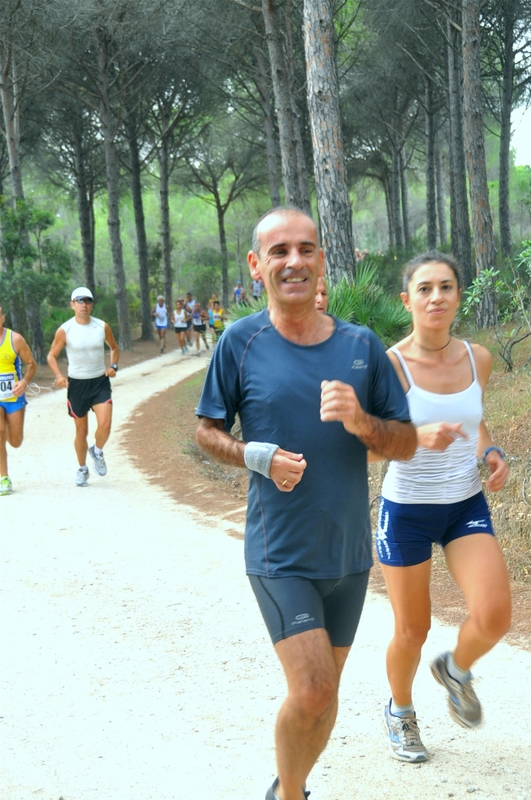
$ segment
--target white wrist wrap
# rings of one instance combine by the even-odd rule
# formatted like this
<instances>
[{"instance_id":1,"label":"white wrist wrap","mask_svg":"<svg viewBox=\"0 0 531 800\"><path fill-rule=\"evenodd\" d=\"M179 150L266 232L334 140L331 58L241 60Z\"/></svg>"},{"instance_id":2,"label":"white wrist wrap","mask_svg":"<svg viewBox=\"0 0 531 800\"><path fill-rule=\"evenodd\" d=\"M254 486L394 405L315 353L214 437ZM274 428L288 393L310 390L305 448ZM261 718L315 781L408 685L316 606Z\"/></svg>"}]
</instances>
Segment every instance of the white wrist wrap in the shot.
<instances>
[{"instance_id":1,"label":"white wrist wrap","mask_svg":"<svg viewBox=\"0 0 531 800\"><path fill-rule=\"evenodd\" d=\"M278 445L261 442L248 442L244 449L244 460L248 469L255 471L265 476L266 478L270 478L270 468L273 457L278 448Z\"/></svg>"}]
</instances>

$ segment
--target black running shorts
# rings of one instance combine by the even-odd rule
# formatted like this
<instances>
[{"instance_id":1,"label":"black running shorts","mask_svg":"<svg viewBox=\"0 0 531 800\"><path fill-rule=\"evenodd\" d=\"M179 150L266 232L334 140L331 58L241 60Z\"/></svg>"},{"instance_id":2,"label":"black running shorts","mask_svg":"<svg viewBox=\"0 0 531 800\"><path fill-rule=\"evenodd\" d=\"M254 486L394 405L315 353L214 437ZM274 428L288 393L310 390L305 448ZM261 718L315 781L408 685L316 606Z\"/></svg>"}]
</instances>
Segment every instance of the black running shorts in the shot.
<instances>
[{"instance_id":1,"label":"black running shorts","mask_svg":"<svg viewBox=\"0 0 531 800\"><path fill-rule=\"evenodd\" d=\"M91 379L80 379L68 378L67 403L69 416L80 418L85 417L93 406L105 403L112 403L112 392L109 376L103 375L99 377Z\"/></svg>"},{"instance_id":2,"label":"black running shorts","mask_svg":"<svg viewBox=\"0 0 531 800\"><path fill-rule=\"evenodd\" d=\"M298 577L270 578L252 575L248 576L273 643L308 630L323 628L328 632L332 646L337 647L348 647L352 645L361 615L369 578L369 570L363 572L349 575L341 579L331 580L310 580Z\"/></svg>"}]
</instances>

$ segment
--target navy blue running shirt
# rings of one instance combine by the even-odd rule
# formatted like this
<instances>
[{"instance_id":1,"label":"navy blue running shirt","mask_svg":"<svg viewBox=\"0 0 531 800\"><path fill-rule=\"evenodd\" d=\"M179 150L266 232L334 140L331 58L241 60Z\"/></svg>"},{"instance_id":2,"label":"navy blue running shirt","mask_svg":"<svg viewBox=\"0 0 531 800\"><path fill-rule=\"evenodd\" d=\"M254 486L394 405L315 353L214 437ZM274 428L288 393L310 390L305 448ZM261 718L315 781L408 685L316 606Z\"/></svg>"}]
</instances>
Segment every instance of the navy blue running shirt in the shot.
<instances>
[{"instance_id":1,"label":"navy blue running shirt","mask_svg":"<svg viewBox=\"0 0 531 800\"><path fill-rule=\"evenodd\" d=\"M265 310L233 323L226 331L215 348L197 411L197 416L224 421L224 431L230 432L238 412L241 421L243 440L275 443L284 450L303 454L308 464L300 483L289 493L280 492L272 481L255 472L250 472L245 541L246 573L270 577L298 576L313 579L336 579L368 569L372 563L367 476L367 448L357 437L346 432L341 422L320 422L321 380L339 380L353 386L364 410L377 417L405 421L410 419L405 394L381 343L370 330L334 319L335 329L330 339L316 345L300 346L282 337L272 325Z\"/></svg>"}]
</instances>

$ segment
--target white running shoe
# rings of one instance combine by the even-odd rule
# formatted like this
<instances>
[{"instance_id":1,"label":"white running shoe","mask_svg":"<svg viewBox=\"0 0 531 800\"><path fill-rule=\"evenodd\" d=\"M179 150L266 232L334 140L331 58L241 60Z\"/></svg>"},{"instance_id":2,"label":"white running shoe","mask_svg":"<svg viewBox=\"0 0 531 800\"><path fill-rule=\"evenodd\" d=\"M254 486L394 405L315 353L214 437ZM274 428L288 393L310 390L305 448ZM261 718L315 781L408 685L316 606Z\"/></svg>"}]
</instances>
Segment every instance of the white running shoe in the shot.
<instances>
[{"instance_id":1,"label":"white running shoe","mask_svg":"<svg viewBox=\"0 0 531 800\"><path fill-rule=\"evenodd\" d=\"M391 702L384 707L384 722L389 738L389 746L391 754L396 759L412 763L422 762L428 760L428 753L421 740L415 713L405 716L401 716L393 715L390 710Z\"/></svg>"},{"instance_id":2,"label":"white running shoe","mask_svg":"<svg viewBox=\"0 0 531 800\"><path fill-rule=\"evenodd\" d=\"M87 466L82 466L84 467L79 467L77 471L76 476L75 484L80 487L84 487L88 485L89 471Z\"/></svg>"},{"instance_id":3,"label":"white running shoe","mask_svg":"<svg viewBox=\"0 0 531 800\"><path fill-rule=\"evenodd\" d=\"M87 450L94 461L94 469L98 475L103 476L107 474L107 468L103 454L103 450L100 454L96 454L94 450L94 446L92 446Z\"/></svg>"},{"instance_id":4,"label":"white running shoe","mask_svg":"<svg viewBox=\"0 0 531 800\"><path fill-rule=\"evenodd\" d=\"M450 653L446 652L441 654L431 662L430 667L433 677L449 692L448 703L451 716L457 723L466 728L476 728L482 723L482 710L481 705L473 688L471 679L463 683L451 677L447 669L447 657Z\"/></svg>"}]
</instances>

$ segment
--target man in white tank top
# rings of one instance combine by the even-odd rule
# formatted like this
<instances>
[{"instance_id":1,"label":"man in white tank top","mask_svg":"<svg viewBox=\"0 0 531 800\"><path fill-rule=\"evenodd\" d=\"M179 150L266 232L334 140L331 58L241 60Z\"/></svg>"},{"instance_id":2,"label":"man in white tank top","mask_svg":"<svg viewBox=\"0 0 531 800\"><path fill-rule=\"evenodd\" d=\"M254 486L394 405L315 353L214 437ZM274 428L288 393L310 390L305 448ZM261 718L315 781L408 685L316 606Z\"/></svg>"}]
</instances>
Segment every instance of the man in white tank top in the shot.
<instances>
[{"instance_id":1,"label":"man in white tank top","mask_svg":"<svg viewBox=\"0 0 531 800\"><path fill-rule=\"evenodd\" d=\"M166 334L168 327L169 313L168 308L165 302L164 296L158 295L157 302L152 312L152 315L154 319L156 331L157 330L160 342L160 352L162 355L165 351L166 343Z\"/></svg>"},{"instance_id":2,"label":"man in white tank top","mask_svg":"<svg viewBox=\"0 0 531 800\"><path fill-rule=\"evenodd\" d=\"M96 473L102 477L108 470L103 455L103 448L110 436L112 417L112 396L110 378L114 378L118 370L119 349L110 326L101 320L91 316L94 299L91 291L85 287L79 287L72 292L70 304L75 315L57 330L47 358L48 363L55 376L55 382L58 388L67 388L67 400L68 412L75 422L76 435L74 444L79 466L76 477L76 486L87 486L89 473L86 463L87 450L93 460ZM94 445L88 447L88 413L91 408L96 415L97 425ZM63 377L57 359L65 346L67 351L68 367L68 378ZM110 365L105 367L105 343L110 349Z\"/></svg>"}]
</instances>

